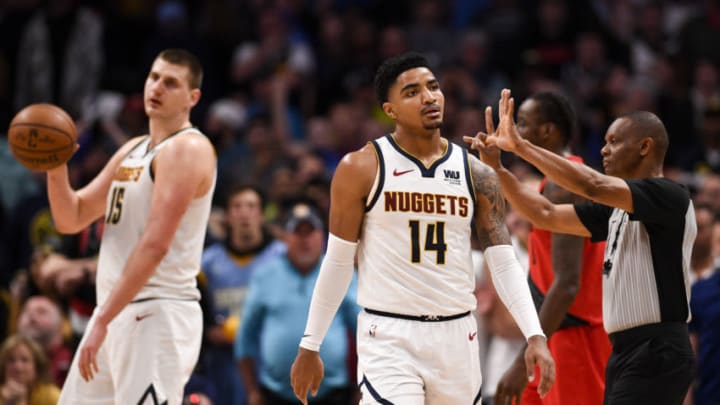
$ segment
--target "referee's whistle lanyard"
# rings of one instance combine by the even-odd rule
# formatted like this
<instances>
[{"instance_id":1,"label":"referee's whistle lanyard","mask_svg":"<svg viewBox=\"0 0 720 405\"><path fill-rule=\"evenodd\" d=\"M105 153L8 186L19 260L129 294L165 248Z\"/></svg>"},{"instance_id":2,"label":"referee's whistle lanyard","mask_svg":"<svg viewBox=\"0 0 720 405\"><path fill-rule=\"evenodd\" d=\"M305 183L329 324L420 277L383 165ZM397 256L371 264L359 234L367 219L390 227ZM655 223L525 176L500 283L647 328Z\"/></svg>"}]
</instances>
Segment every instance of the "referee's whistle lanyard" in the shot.
<instances>
[{"instance_id":1,"label":"referee's whistle lanyard","mask_svg":"<svg viewBox=\"0 0 720 405\"><path fill-rule=\"evenodd\" d=\"M603 264L603 275L609 276L609 274L613 267L613 261L615 257L620 232L628 216L627 212L623 212L623 213L616 228L616 231L611 246L610 251L605 260Z\"/></svg>"}]
</instances>

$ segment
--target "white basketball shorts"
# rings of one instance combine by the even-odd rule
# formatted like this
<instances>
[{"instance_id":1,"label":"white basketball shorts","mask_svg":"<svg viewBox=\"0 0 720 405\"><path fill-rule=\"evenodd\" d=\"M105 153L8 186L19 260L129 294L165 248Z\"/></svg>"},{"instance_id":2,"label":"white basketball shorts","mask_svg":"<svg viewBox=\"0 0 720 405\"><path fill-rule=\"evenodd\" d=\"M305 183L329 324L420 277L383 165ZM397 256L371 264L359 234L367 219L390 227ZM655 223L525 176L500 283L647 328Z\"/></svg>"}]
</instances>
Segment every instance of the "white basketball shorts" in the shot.
<instances>
[{"instance_id":1,"label":"white basketball shorts","mask_svg":"<svg viewBox=\"0 0 720 405\"><path fill-rule=\"evenodd\" d=\"M426 322L376 315L361 311L358 316L357 341L358 363L358 382L361 392L361 404L427 405L480 404L482 383L476 321L472 314L453 320L434 322Z\"/></svg>"},{"instance_id":2,"label":"white basketball shorts","mask_svg":"<svg viewBox=\"0 0 720 405\"><path fill-rule=\"evenodd\" d=\"M127 305L109 325L107 335L97 354L99 371L91 381L85 382L80 375L77 363L79 351L75 357L61 393L59 405L103 405L126 404L151 405L181 405L184 387L194 368L199 355L203 330L202 313L198 302L167 299L155 299ZM91 318L86 333L95 321L96 311ZM79 347L85 342L84 336Z\"/></svg>"}]
</instances>

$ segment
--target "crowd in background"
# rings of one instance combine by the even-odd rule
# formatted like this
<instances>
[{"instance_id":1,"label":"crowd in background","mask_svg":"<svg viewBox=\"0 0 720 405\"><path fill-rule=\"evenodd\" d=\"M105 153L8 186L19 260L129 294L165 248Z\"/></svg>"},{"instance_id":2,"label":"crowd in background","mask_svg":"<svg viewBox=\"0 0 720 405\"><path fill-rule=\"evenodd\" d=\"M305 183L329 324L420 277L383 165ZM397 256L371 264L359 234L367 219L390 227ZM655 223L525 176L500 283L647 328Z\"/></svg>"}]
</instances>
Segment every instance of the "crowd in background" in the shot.
<instances>
[{"instance_id":1,"label":"crowd in background","mask_svg":"<svg viewBox=\"0 0 720 405\"><path fill-rule=\"evenodd\" d=\"M670 139L665 175L688 185L695 198L699 231L692 263L696 280L713 279L720 249L720 0L255 0L159 1L0 0L0 128L6 128L17 110L35 101L59 104L77 121L80 148L69 164L74 187L86 184L121 144L146 130L142 91L146 72L160 49L186 48L200 57L205 70L201 99L191 119L212 141L218 154L218 183L201 278L206 319L206 338L195 387L222 405L230 398L248 396L232 353L253 353L253 349L233 349L252 270L288 253L285 219L299 201L314 207L322 218L328 212L330 176L342 155L393 129L377 103L373 86L374 70L383 59L411 50L422 52L432 63L445 95L444 136L455 142L484 128L483 107L496 104L501 88L511 88L517 101L544 89L568 95L579 117L571 147L590 165L599 168L605 130L614 118L634 110L655 111L667 127ZM94 305L95 258L102 232L102 221L76 235L59 235L52 225L42 173L31 173L17 164L3 142L0 148L0 224L3 229L0 250L0 337L10 337L22 332L24 311L39 312L25 324L42 331L32 334L42 351L15 339L0 348L0 395L6 395L7 352L22 344L31 355L45 355L53 375L42 381L59 385ZM519 162L507 161L514 172L530 182L537 176L533 169ZM503 338L508 327L493 317L486 329ZM494 313L487 294L480 292L480 316ZM515 238L522 247L523 222L510 216ZM719 324L706 321L693 326L700 337ZM719 290L704 287L699 296L712 302ZM700 358L700 367L720 366L717 358ZM247 272L241 277L222 266ZM43 377L37 367L35 379Z\"/></svg>"}]
</instances>

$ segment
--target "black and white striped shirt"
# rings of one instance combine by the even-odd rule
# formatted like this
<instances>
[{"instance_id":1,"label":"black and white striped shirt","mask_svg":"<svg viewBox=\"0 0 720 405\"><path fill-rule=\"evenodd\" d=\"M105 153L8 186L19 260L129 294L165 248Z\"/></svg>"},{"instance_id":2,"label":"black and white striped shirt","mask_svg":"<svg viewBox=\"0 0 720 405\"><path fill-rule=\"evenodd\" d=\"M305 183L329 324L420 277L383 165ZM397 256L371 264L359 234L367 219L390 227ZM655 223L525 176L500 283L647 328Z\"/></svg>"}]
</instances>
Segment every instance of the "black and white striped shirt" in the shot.
<instances>
[{"instance_id":1,"label":"black and white striped shirt","mask_svg":"<svg viewBox=\"0 0 720 405\"><path fill-rule=\"evenodd\" d=\"M647 324L676 321L687 322L690 318L689 304L690 292L689 274L691 252L697 231L694 210L689 193L683 186L665 178L626 180L633 197L633 214L597 203L584 203L575 206L576 213L586 228L591 232L593 241L607 240L603 282L603 318L606 331L612 333Z\"/></svg>"}]
</instances>

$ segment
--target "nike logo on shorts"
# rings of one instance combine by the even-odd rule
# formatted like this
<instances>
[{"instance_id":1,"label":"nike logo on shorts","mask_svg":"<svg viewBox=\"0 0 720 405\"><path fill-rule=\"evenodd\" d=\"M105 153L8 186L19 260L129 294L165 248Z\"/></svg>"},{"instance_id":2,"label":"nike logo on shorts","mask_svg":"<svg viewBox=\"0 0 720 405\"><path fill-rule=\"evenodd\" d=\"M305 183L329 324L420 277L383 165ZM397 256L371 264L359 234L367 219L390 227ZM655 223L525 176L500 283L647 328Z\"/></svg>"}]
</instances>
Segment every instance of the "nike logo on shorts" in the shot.
<instances>
[{"instance_id":1,"label":"nike logo on shorts","mask_svg":"<svg viewBox=\"0 0 720 405\"><path fill-rule=\"evenodd\" d=\"M395 176L400 176L408 173L414 171L414 169L411 169L403 171L399 171L396 169L394 169L393 174Z\"/></svg>"},{"instance_id":2,"label":"nike logo on shorts","mask_svg":"<svg viewBox=\"0 0 720 405\"><path fill-rule=\"evenodd\" d=\"M136 315L135 320L139 322L148 317L152 315L152 313L146 313L148 314L140 315Z\"/></svg>"},{"instance_id":3,"label":"nike logo on shorts","mask_svg":"<svg viewBox=\"0 0 720 405\"><path fill-rule=\"evenodd\" d=\"M473 341L476 336L477 333L475 332L471 333L469 333L468 337L470 341Z\"/></svg>"}]
</instances>

